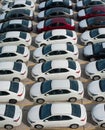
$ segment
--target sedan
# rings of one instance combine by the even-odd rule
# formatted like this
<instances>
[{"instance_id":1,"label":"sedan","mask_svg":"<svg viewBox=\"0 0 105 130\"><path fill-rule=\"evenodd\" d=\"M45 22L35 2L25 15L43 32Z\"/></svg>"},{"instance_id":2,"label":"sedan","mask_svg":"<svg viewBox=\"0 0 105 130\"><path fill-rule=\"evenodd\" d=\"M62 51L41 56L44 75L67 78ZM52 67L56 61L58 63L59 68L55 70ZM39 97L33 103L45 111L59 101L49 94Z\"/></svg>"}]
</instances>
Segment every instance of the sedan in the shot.
<instances>
[{"instance_id":1,"label":"sedan","mask_svg":"<svg viewBox=\"0 0 105 130\"><path fill-rule=\"evenodd\" d=\"M96 104L98 105L94 106L91 112L93 121L99 126L103 128L105 128L105 108L104 110L105 106L105 103L99 103L101 104ZM100 129L100 128L99 127L99 129Z\"/></svg>"},{"instance_id":2,"label":"sedan","mask_svg":"<svg viewBox=\"0 0 105 130\"><path fill-rule=\"evenodd\" d=\"M96 28L98 29L94 29L87 31L86 31L83 33L82 34L80 38L82 43L85 45L94 44L100 42L105 42L105 28Z\"/></svg>"},{"instance_id":3,"label":"sedan","mask_svg":"<svg viewBox=\"0 0 105 130\"><path fill-rule=\"evenodd\" d=\"M59 101L65 101L74 102L78 100L83 98L84 93L83 84L78 80L70 80L66 79L68 80L50 80L48 81L35 83L31 88L30 91L30 97L37 103L44 103L46 100L46 102ZM47 87L47 91L46 89Z\"/></svg>"},{"instance_id":4,"label":"sedan","mask_svg":"<svg viewBox=\"0 0 105 130\"><path fill-rule=\"evenodd\" d=\"M67 60L63 59L65 60L61 59L63 60L58 60L48 61L44 63L40 63L36 65L32 68L32 74L33 78L37 81L42 81L56 79L70 79L79 78L81 75L81 68L79 62L71 60Z\"/></svg>"},{"instance_id":5,"label":"sedan","mask_svg":"<svg viewBox=\"0 0 105 130\"><path fill-rule=\"evenodd\" d=\"M0 86L1 84L0 89L0 102L6 102L13 103L17 103L17 101L23 101L25 97L25 85L24 87L23 83L19 82L9 81L0 81Z\"/></svg>"},{"instance_id":6,"label":"sedan","mask_svg":"<svg viewBox=\"0 0 105 130\"><path fill-rule=\"evenodd\" d=\"M91 61L93 61L99 59L104 59L105 57L105 42L101 43L97 43L92 45L89 45L84 48L83 54L85 58Z\"/></svg>"},{"instance_id":7,"label":"sedan","mask_svg":"<svg viewBox=\"0 0 105 130\"><path fill-rule=\"evenodd\" d=\"M52 103L47 104L34 106L29 110L27 119L30 125L35 128L40 129L45 128L64 127L74 128L75 129L86 124L87 120L87 115L85 106L81 104L62 103Z\"/></svg>"},{"instance_id":8,"label":"sedan","mask_svg":"<svg viewBox=\"0 0 105 130\"><path fill-rule=\"evenodd\" d=\"M79 10L84 8L91 7L97 5L105 5L105 1L103 0L79 0L76 5L76 9Z\"/></svg>"},{"instance_id":9,"label":"sedan","mask_svg":"<svg viewBox=\"0 0 105 130\"><path fill-rule=\"evenodd\" d=\"M50 0L42 2L39 4L39 10L42 10L54 7L61 7L72 8L72 1L70 0Z\"/></svg>"},{"instance_id":10,"label":"sedan","mask_svg":"<svg viewBox=\"0 0 105 130\"><path fill-rule=\"evenodd\" d=\"M3 127L8 130L12 129L12 128L20 125L22 121L22 112L21 108L17 105L9 104L0 104L0 110L1 108L0 113L0 127Z\"/></svg>"},{"instance_id":11,"label":"sedan","mask_svg":"<svg viewBox=\"0 0 105 130\"><path fill-rule=\"evenodd\" d=\"M35 39L35 43L39 46L37 47L44 46L50 44L60 43L67 42L72 44L76 44L77 42L77 36L76 32L71 30L65 29L55 29L53 30L48 31L44 32L43 32L37 35Z\"/></svg>"},{"instance_id":12,"label":"sedan","mask_svg":"<svg viewBox=\"0 0 105 130\"><path fill-rule=\"evenodd\" d=\"M12 61L23 62L27 62L28 61L30 56L30 52L28 48L24 46L11 46L10 45L6 46L0 47L0 62L5 61Z\"/></svg>"},{"instance_id":13,"label":"sedan","mask_svg":"<svg viewBox=\"0 0 105 130\"><path fill-rule=\"evenodd\" d=\"M31 1L27 0L15 0L12 2L8 2L2 6L2 10L5 12L6 12L16 9L29 9L33 11L35 10L35 6L34 2L30 0Z\"/></svg>"},{"instance_id":14,"label":"sedan","mask_svg":"<svg viewBox=\"0 0 105 130\"><path fill-rule=\"evenodd\" d=\"M100 6L99 4L98 6L88 7L90 8L82 9L80 10L77 15L77 19L80 20L89 18L99 16L105 16L105 5L101 6L103 5Z\"/></svg>"},{"instance_id":15,"label":"sedan","mask_svg":"<svg viewBox=\"0 0 105 130\"><path fill-rule=\"evenodd\" d=\"M65 42L63 43L53 44L45 45L47 46L37 48L33 53L33 57L35 60L35 61L39 62L43 62L51 60L62 59L68 59L77 60L78 58L79 53L78 49L76 45L73 45Z\"/></svg>"},{"instance_id":16,"label":"sedan","mask_svg":"<svg viewBox=\"0 0 105 130\"><path fill-rule=\"evenodd\" d=\"M79 31L82 32L86 30L89 30L99 28L104 28L105 26L105 16L97 16L99 17L94 17L86 19L80 21L78 27Z\"/></svg>"},{"instance_id":17,"label":"sedan","mask_svg":"<svg viewBox=\"0 0 105 130\"><path fill-rule=\"evenodd\" d=\"M3 81L7 80L11 81L11 80L15 81L19 81L25 79L26 79L28 72L28 71L27 67L25 63L13 62L0 62L0 80L4 80Z\"/></svg>"},{"instance_id":18,"label":"sedan","mask_svg":"<svg viewBox=\"0 0 105 130\"><path fill-rule=\"evenodd\" d=\"M91 79L96 80L103 78L105 78L105 59L101 59L101 60L94 61L87 64L85 68L85 72Z\"/></svg>"},{"instance_id":19,"label":"sedan","mask_svg":"<svg viewBox=\"0 0 105 130\"><path fill-rule=\"evenodd\" d=\"M32 10L26 9L14 9L16 10L12 10L6 13L5 12L0 15L0 22L3 22L14 19L20 19L33 20L34 15Z\"/></svg>"},{"instance_id":20,"label":"sedan","mask_svg":"<svg viewBox=\"0 0 105 130\"><path fill-rule=\"evenodd\" d=\"M75 24L73 19L60 17L58 18L53 18L46 20L44 20L38 23L37 26L37 30L39 33L44 31L48 31L54 29L64 29L75 30Z\"/></svg>"},{"instance_id":21,"label":"sedan","mask_svg":"<svg viewBox=\"0 0 105 130\"><path fill-rule=\"evenodd\" d=\"M29 20L24 20L17 19L13 20L10 20L6 22L2 23L0 23L0 33L3 33L9 31L20 31L31 32L32 30L32 22Z\"/></svg>"},{"instance_id":22,"label":"sedan","mask_svg":"<svg viewBox=\"0 0 105 130\"><path fill-rule=\"evenodd\" d=\"M105 100L105 79L100 79L102 80L97 80L90 83L89 84L87 87L88 89L88 93L91 98L92 99L98 102L103 102L101 101Z\"/></svg>"},{"instance_id":23,"label":"sedan","mask_svg":"<svg viewBox=\"0 0 105 130\"><path fill-rule=\"evenodd\" d=\"M73 17L73 11L74 10L63 7L56 7L42 11L38 14L38 20L42 20L55 17L70 17L68 18Z\"/></svg>"}]
</instances>

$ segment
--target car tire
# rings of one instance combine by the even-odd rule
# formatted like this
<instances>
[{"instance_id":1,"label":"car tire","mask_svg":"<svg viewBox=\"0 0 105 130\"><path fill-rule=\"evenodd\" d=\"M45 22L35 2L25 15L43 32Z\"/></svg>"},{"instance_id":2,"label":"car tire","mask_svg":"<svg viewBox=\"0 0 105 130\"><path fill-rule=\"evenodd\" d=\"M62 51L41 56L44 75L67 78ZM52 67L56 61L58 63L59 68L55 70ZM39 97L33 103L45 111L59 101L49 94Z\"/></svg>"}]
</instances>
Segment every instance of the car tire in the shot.
<instances>
[{"instance_id":1,"label":"car tire","mask_svg":"<svg viewBox=\"0 0 105 130\"><path fill-rule=\"evenodd\" d=\"M97 97L95 101L100 102L101 102L105 99L102 97Z\"/></svg>"},{"instance_id":2,"label":"car tire","mask_svg":"<svg viewBox=\"0 0 105 130\"><path fill-rule=\"evenodd\" d=\"M45 78L41 77L39 77L38 80L40 82L44 82L45 80Z\"/></svg>"},{"instance_id":3,"label":"car tire","mask_svg":"<svg viewBox=\"0 0 105 130\"><path fill-rule=\"evenodd\" d=\"M17 78L13 78L13 81L20 82L20 79L16 77Z\"/></svg>"},{"instance_id":4,"label":"car tire","mask_svg":"<svg viewBox=\"0 0 105 130\"><path fill-rule=\"evenodd\" d=\"M13 129L13 126L9 124L5 125L4 128L8 130Z\"/></svg>"},{"instance_id":5,"label":"car tire","mask_svg":"<svg viewBox=\"0 0 105 130\"><path fill-rule=\"evenodd\" d=\"M100 127L105 128L105 123L104 123L100 125Z\"/></svg>"},{"instance_id":6,"label":"car tire","mask_svg":"<svg viewBox=\"0 0 105 130\"><path fill-rule=\"evenodd\" d=\"M41 47L46 46L46 45L47 44L43 43L39 46Z\"/></svg>"},{"instance_id":7,"label":"car tire","mask_svg":"<svg viewBox=\"0 0 105 130\"><path fill-rule=\"evenodd\" d=\"M41 59L40 58L39 63L43 63L47 61L43 59Z\"/></svg>"},{"instance_id":8,"label":"car tire","mask_svg":"<svg viewBox=\"0 0 105 130\"><path fill-rule=\"evenodd\" d=\"M68 101L71 102L76 102L77 100L77 98L73 97L71 97L71 99L70 97Z\"/></svg>"},{"instance_id":9,"label":"car tire","mask_svg":"<svg viewBox=\"0 0 105 130\"><path fill-rule=\"evenodd\" d=\"M92 45L93 43L92 42L88 42L87 45Z\"/></svg>"},{"instance_id":10,"label":"car tire","mask_svg":"<svg viewBox=\"0 0 105 130\"><path fill-rule=\"evenodd\" d=\"M35 101L40 104L41 104L45 102L45 100L41 98L40 98Z\"/></svg>"},{"instance_id":11,"label":"car tire","mask_svg":"<svg viewBox=\"0 0 105 130\"><path fill-rule=\"evenodd\" d=\"M91 79L95 80L99 80L100 78L100 76L95 76Z\"/></svg>"},{"instance_id":12,"label":"car tire","mask_svg":"<svg viewBox=\"0 0 105 130\"><path fill-rule=\"evenodd\" d=\"M71 127L69 128L76 129L80 126L77 124L73 124L69 126Z\"/></svg>"},{"instance_id":13,"label":"car tire","mask_svg":"<svg viewBox=\"0 0 105 130\"><path fill-rule=\"evenodd\" d=\"M9 103L16 104L17 102L17 100L15 99L11 99L10 98Z\"/></svg>"},{"instance_id":14,"label":"car tire","mask_svg":"<svg viewBox=\"0 0 105 130\"><path fill-rule=\"evenodd\" d=\"M38 124L33 127L37 129L42 129L44 127L42 125Z\"/></svg>"},{"instance_id":15,"label":"car tire","mask_svg":"<svg viewBox=\"0 0 105 130\"><path fill-rule=\"evenodd\" d=\"M72 76L68 76L67 79L70 79L72 80L76 77Z\"/></svg>"}]
</instances>

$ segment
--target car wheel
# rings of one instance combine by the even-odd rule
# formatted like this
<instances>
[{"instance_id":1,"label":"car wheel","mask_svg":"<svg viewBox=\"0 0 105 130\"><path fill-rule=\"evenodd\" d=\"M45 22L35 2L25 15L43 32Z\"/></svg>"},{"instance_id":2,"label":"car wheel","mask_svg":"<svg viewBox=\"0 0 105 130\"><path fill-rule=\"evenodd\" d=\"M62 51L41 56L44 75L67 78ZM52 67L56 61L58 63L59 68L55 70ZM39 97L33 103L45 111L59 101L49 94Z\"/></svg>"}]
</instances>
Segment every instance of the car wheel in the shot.
<instances>
[{"instance_id":1,"label":"car wheel","mask_svg":"<svg viewBox=\"0 0 105 130\"><path fill-rule=\"evenodd\" d=\"M93 80L99 80L100 78L100 76L95 76L94 75Z\"/></svg>"},{"instance_id":2,"label":"car wheel","mask_svg":"<svg viewBox=\"0 0 105 130\"><path fill-rule=\"evenodd\" d=\"M77 124L73 124L69 126L71 127L69 128L75 129L79 127L79 125Z\"/></svg>"},{"instance_id":3,"label":"car wheel","mask_svg":"<svg viewBox=\"0 0 105 130\"><path fill-rule=\"evenodd\" d=\"M18 60L15 62L23 63L23 61L22 60Z\"/></svg>"},{"instance_id":4,"label":"car wheel","mask_svg":"<svg viewBox=\"0 0 105 130\"><path fill-rule=\"evenodd\" d=\"M77 98L73 97L71 99L70 97L68 101L71 102L76 102L77 100Z\"/></svg>"},{"instance_id":5,"label":"car wheel","mask_svg":"<svg viewBox=\"0 0 105 130\"><path fill-rule=\"evenodd\" d=\"M95 61L95 58L90 58L91 63L93 61Z\"/></svg>"},{"instance_id":6,"label":"car wheel","mask_svg":"<svg viewBox=\"0 0 105 130\"><path fill-rule=\"evenodd\" d=\"M3 127L8 130L13 129L13 126L8 124Z\"/></svg>"},{"instance_id":7,"label":"car wheel","mask_svg":"<svg viewBox=\"0 0 105 130\"><path fill-rule=\"evenodd\" d=\"M45 78L41 77L37 79L39 80L37 81L41 82L45 81Z\"/></svg>"},{"instance_id":8,"label":"car wheel","mask_svg":"<svg viewBox=\"0 0 105 130\"><path fill-rule=\"evenodd\" d=\"M18 102L17 101L16 99L10 99L9 102L10 103L14 104Z\"/></svg>"},{"instance_id":9,"label":"car wheel","mask_svg":"<svg viewBox=\"0 0 105 130\"><path fill-rule=\"evenodd\" d=\"M43 43L39 46L43 47L41 46L45 46L47 45Z\"/></svg>"},{"instance_id":10,"label":"car wheel","mask_svg":"<svg viewBox=\"0 0 105 130\"><path fill-rule=\"evenodd\" d=\"M20 79L18 78L13 78L13 81L20 82Z\"/></svg>"},{"instance_id":11,"label":"car wheel","mask_svg":"<svg viewBox=\"0 0 105 130\"><path fill-rule=\"evenodd\" d=\"M74 76L68 76L67 79L74 79Z\"/></svg>"},{"instance_id":12,"label":"car wheel","mask_svg":"<svg viewBox=\"0 0 105 130\"><path fill-rule=\"evenodd\" d=\"M44 59L40 59L39 62L40 63L44 63L46 61Z\"/></svg>"},{"instance_id":13,"label":"car wheel","mask_svg":"<svg viewBox=\"0 0 105 130\"><path fill-rule=\"evenodd\" d=\"M38 124L34 126L36 129L42 129L44 127L42 125Z\"/></svg>"},{"instance_id":14,"label":"car wheel","mask_svg":"<svg viewBox=\"0 0 105 130\"><path fill-rule=\"evenodd\" d=\"M95 101L100 102L104 100L104 98L102 97L97 97Z\"/></svg>"},{"instance_id":15,"label":"car wheel","mask_svg":"<svg viewBox=\"0 0 105 130\"><path fill-rule=\"evenodd\" d=\"M45 102L45 100L40 98L41 99L37 99L36 102L41 104Z\"/></svg>"},{"instance_id":16,"label":"car wheel","mask_svg":"<svg viewBox=\"0 0 105 130\"><path fill-rule=\"evenodd\" d=\"M88 42L87 45L92 45L93 43L92 42Z\"/></svg>"},{"instance_id":17,"label":"car wheel","mask_svg":"<svg viewBox=\"0 0 105 130\"><path fill-rule=\"evenodd\" d=\"M100 125L102 128L105 128L105 123L104 123Z\"/></svg>"}]
</instances>

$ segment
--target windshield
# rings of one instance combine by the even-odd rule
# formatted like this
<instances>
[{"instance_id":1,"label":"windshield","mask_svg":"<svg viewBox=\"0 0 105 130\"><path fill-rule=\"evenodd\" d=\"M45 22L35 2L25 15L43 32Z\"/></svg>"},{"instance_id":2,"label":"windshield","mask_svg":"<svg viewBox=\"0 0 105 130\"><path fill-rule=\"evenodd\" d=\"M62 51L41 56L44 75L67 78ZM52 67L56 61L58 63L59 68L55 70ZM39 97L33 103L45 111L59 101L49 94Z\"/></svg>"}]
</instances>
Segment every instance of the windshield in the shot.
<instances>
[{"instance_id":1,"label":"windshield","mask_svg":"<svg viewBox=\"0 0 105 130\"><path fill-rule=\"evenodd\" d=\"M104 70L105 68L105 59L101 59L103 60L97 60L96 63L96 67L98 71Z\"/></svg>"},{"instance_id":2,"label":"windshield","mask_svg":"<svg viewBox=\"0 0 105 130\"><path fill-rule=\"evenodd\" d=\"M81 117L81 110L80 105L76 104L71 104L72 109L71 107L72 113L70 113L74 116Z\"/></svg>"},{"instance_id":3,"label":"windshield","mask_svg":"<svg viewBox=\"0 0 105 130\"><path fill-rule=\"evenodd\" d=\"M42 64L42 71L43 73L51 69L51 61L49 61Z\"/></svg>"},{"instance_id":4,"label":"windshield","mask_svg":"<svg viewBox=\"0 0 105 130\"><path fill-rule=\"evenodd\" d=\"M13 70L19 71L20 72L22 68L22 64L17 62L14 62Z\"/></svg>"},{"instance_id":5,"label":"windshield","mask_svg":"<svg viewBox=\"0 0 105 130\"><path fill-rule=\"evenodd\" d=\"M98 29L94 29L90 31L90 37L93 38L97 36L98 34L99 36L99 32Z\"/></svg>"},{"instance_id":6,"label":"windshield","mask_svg":"<svg viewBox=\"0 0 105 130\"><path fill-rule=\"evenodd\" d=\"M69 24L71 24L71 19L67 18L65 18L66 22Z\"/></svg>"},{"instance_id":7,"label":"windshield","mask_svg":"<svg viewBox=\"0 0 105 130\"><path fill-rule=\"evenodd\" d=\"M52 35L52 31L48 31L44 33L44 39L47 39L51 37Z\"/></svg>"},{"instance_id":8,"label":"windshield","mask_svg":"<svg viewBox=\"0 0 105 130\"><path fill-rule=\"evenodd\" d=\"M70 82L70 89L77 91L78 91L78 82L73 80L68 81Z\"/></svg>"},{"instance_id":9,"label":"windshield","mask_svg":"<svg viewBox=\"0 0 105 130\"><path fill-rule=\"evenodd\" d=\"M72 69L76 70L76 65L74 61L72 60L68 60L68 67Z\"/></svg>"},{"instance_id":10,"label":"windshield","mask_svg":"<svg viewBox=\"0 0 105 130\"><path fill-rule=\"evenodd\" d=\"M94 18L90 18L86 20L88 25L90 25L94 24L94 21L96 25L96 22Z\"/></svg>"},{"instance_id":11,"label":"windshield","mask_svg":"<svg viewBox=\"0 0 105 130\"><path fill-rule=\"evenodd\" d=\"M50 19L48 19L47 21L46 19L45 26L49 26L50 25L52 20Z\"/></svg>"},{"instance_id":12,"label":"windshield","mask_svg":"<svg viewBox=\"0 0 105 130\"><path fill-rule=\"evenodd\" d=\"M52 89L51 86L52 81L50 80L48 81L46 81L41 84L41 93L43 94L51 90Z\"/></svg>"},{"instance_id":13,"label":"windshield","mask_svg":"<svg viewBox=\"0 0 105 130\"><path fill-rule=\"evenodd\" d=\"M92 13L92 8L89 8L85 9L86 14L88 14Z\"/></svg>"},{"instance_id":14,"label":"windshield","mask_svg":"<svg viewBox=\"0 0 105 130\"><path fill-rule=\"evenodd\" d=\"M104 92L105 92L105 80L100 80L99 85L101 91Z\"/></svg>"},{"instance_id":15,"label":"windshield","mask_svg":"<svg viewBox=\"0 0 105 130\"><path fill-rule=\"evenodd\" d=\"M4 116L11 118L13 118L15 113L15 106L11 105L6 105L6 107L5 111Z\"/></svg>"},{"instance_id":16,"label":"windshield","mask_svg":"<svg viewBox=\"0 0 105 130\"><path fill-rule=\"evenodd\" d=\"M44 55L50 52L51 50L51 45L46 45L48 46L43 47L42 52Z\"/></svg>"},{"instance_id":17,"label":"windshield","mask_svg":"<svg viewBox=\"0 0 105 130\"><path fill-rule=\"evenodd\" d=\"M41 120L42 119L43 120L44 119L50 116L51 116L51 104L44 104L46 105L42 105L40 108L39 115Z\"/></svg>"}]
</instances>

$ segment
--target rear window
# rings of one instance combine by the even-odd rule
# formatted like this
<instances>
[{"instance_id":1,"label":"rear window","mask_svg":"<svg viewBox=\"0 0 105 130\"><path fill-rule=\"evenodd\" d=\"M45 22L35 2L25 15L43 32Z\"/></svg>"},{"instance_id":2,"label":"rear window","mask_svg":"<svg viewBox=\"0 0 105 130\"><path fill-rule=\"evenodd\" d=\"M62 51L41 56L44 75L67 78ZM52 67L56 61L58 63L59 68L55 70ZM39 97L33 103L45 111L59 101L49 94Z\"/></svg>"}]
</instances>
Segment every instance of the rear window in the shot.
<instances>
[{"instance_id":1,"label":"rear window","mask_svg":"<svg viewBox=\"0 0 105 130\"><path fill-rule=\"evenodd\" d=\"M20 72L22 68L22 64L17 62L14 62L13 70L19 71Z\"/></svg>"},{"instance_id":2,"label":"rear window","mask_svg":"<svg viewBox=\"0 0 105 130\"><path fill-rule=\"evenodd\" d=\"M26 3L27 5L31 5L31 1L26 1Z\"/></svg>"},{"instance_id":3,"label":"rear window","mask_svg":"<svg viewBox=\"0 0 105 130\"><path fill-rule=\"evenodd\" d=\"M24 54L24 47L23 46L18 46L17 49L16 53L17 52L21 54Z\"/></svg>"},{"instance_id":4,"label":"rear window","mask_svg":"<svg viewBox=\"0 0 105 130\"><path fill-rule=\"evenodd\" d=\"M69 30L66 30L66 34L69 36L73 37L73 32Z\"/></svg>"},{"instance_id":5,"label":"rear window","mask_svg":"<svg viewBox=\"0 0 105 130\"><path fill-rule=\"evenodd\" d=\"M76 65L74 61L70 60L68 60L68 67L72 69L76 70Z\"/></svg>"},{"instance_id":6,"label":"rear window","mask_svg":"<svg viewBox=\"0 0 105 130\"><path fill-rule=\"evenodd\" d=\"M74 52L74 46L69 44L67 44L67 50L73 52Z\"/></svg>"},{"instance_id":7,"label":"rear window","mask_svg":"<svg viewBox=\"0 0 105 130\"><path fill-rule=\"evenodd\" d=\"M78 82L73 80L70 80L70 89L77 91L78 91Z\"/></svg>"},{"instance_id":8,"label":"rear window","mask_svg":"<svg viewBox=\"0 0 105 130\"><path fill-rule=\"evenodd\" d=\"M80 105L76 104L73 104L71 105L72 109L72 114L71 112L72 115L77 117L81 117L81 110Z\"/></svg>"},{"instance_id":9,"label":"rear window","mask_svg":"<svg viewBox=\"0 0 105 130\"><path fill-rule=\"evenodd\" d=\"M20 32L20 33L19 37L25 39L26 39L27 35L28 34L24 32Z\"/></svg>"},{"instance_id":10,"label":"rear window","mask_svg":"<svg viewBox=\"0 0 105 130\"><path fill-rule=\"evenodd\" d=\"M4 116L11 118L13 118L15 113L15 106L11 105L6 105L6 107L5 111Z\"/></svg>"},{"instance_id":11,"label":"rear window","mask_svg":"<svg viewBox=\"0 0 105 130\"><path fill-rule=\"evenodd\" d=\"M19 83L15 82L11 82L9 91L11 91L17 93L19 89Z\"/></svg>"}]
</instances>

